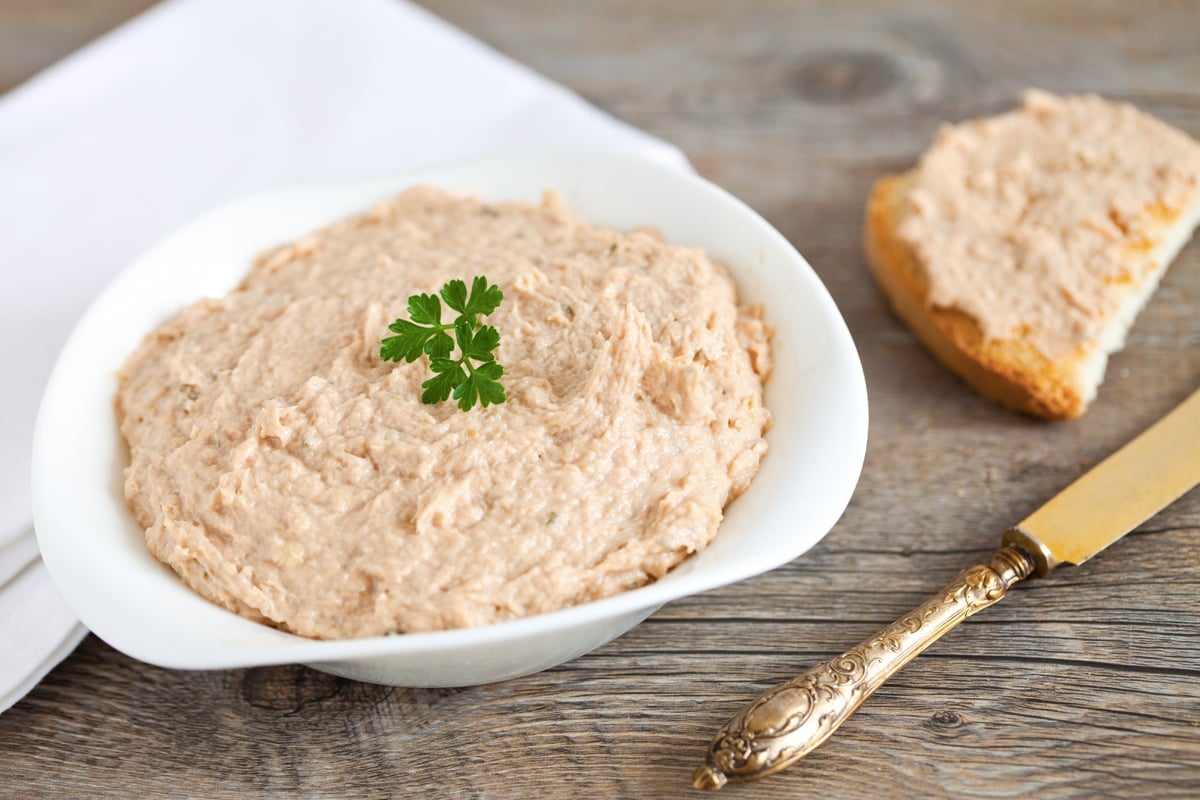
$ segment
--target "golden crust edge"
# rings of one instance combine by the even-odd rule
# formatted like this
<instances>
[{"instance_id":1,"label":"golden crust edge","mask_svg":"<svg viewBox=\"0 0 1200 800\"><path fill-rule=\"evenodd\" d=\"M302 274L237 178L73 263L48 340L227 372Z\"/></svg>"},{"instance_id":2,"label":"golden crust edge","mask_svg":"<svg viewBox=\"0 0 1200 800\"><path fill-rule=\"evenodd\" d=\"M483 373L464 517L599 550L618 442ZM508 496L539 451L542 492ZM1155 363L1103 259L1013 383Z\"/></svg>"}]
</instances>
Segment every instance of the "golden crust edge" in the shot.
<instances>
[{"instance_id":1,"label":"golden crust edge","mask_svg":"<svg viewBox=\"0 0 1200 800\"><path fill-rule=\"evenodd\" d=\"M867 263L894 311L916 334L937 360L985 397L1010 409L1051 420L1076 419L1086 410L1089 392L1077 379L1081 364L1092 353L1078 353L1059 363L1052 362L1030 344L1017 339L987 340L972 316L956 310L933 307L927 303L928 282L912 250L899 239L896 233L902 213L902 203L910 173L882 177L873 187L867 204L864 244Z\"/></svg>"}]
</instances>

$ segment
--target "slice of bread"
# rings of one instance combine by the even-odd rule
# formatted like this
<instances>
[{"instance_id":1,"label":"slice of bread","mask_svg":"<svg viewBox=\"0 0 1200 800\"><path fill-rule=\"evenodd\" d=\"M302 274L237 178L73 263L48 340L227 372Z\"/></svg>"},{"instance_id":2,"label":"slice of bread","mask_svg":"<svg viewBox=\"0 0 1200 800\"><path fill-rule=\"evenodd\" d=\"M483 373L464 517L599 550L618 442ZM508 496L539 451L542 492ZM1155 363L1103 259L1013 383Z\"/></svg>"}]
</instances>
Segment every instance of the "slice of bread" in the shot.
<instances>
[{"instance_id":1,"label":"slice of bread","mask_svg":"<svg viewBox=\"0 0 1200 800\"><path fill-rule=\"evenodd\" d=\"M983 395L1013 409L1049 419L1071 419L1083 414L1103 379L1109 354L1124 347L1126 333L1200 220L1200 145L1182 133L1128 106L1089 96L1069 99L1030 91L1021 111L945 129L916 169L877 181L866 210L865 247L868 264L894 309L941 362ZM1003 137L1030 136L1027 144L1004 142ZM1060 132L1064 113L1076 121ZM1128 155L1131 145L1155 151ZM1096 125L1094 140L1080 125ZM949 146L955 151L947 158L935 154ZM952 166L968 173L950 176ZM1009 162L1027 160L1020 169Z\"/></svg>"}]
</instances>

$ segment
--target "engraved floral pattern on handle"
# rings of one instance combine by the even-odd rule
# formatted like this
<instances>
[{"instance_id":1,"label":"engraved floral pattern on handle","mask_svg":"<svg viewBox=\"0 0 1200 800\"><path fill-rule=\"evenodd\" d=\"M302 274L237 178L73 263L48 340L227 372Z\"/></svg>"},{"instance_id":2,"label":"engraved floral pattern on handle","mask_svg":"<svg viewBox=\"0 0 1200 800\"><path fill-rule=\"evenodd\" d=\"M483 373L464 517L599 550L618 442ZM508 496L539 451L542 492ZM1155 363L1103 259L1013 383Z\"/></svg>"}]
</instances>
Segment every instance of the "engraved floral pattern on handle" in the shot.
<instances>
[{"instance_id":1,"label":"engraved floral pattern on handle","mask_svg":"<svg viewBox=\"0 0 1200 800\"><path fill-rule=\"evenodd\" d=\"M1019 548L1001 547L987 563L965 569L936 596L854 648L767 692L725 724L711 741L705 764L693 776L696 789L718 789L728 780L755 780L790 766L826 740L883 682L964 619L1002 599L1013 584L1031 574L1034 561Z\"/></svg>"}]
</instances>

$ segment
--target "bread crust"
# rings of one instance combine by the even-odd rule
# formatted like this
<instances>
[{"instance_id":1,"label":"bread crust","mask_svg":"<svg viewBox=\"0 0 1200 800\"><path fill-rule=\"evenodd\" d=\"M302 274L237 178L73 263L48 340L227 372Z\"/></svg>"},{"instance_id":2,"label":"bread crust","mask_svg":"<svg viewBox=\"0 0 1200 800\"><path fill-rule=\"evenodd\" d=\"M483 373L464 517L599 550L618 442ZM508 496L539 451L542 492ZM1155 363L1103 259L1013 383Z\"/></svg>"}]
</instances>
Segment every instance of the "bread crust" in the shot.
<instances>
[{"instance_id":1,"label":"bread crust","mask_svg":"<svg viewBox=\"0 0 1200 800\"><path fill-rule=\"evenodd\" d=\"M867 204L864 246L868 265L897 315L910 326L936 358L981 394L1014 410L1053 420L1073 419L1083 414L1089 398L1078 377L1081 365L1090 353L1077 352L1058 362L1049 361L1034 345L1021 339L987 339L973 317L956 309L930 305L928 278L913 251L896 234L904 213L906 192L912 173L885 176L874 185Z\"/></svg>"}]
</instances>

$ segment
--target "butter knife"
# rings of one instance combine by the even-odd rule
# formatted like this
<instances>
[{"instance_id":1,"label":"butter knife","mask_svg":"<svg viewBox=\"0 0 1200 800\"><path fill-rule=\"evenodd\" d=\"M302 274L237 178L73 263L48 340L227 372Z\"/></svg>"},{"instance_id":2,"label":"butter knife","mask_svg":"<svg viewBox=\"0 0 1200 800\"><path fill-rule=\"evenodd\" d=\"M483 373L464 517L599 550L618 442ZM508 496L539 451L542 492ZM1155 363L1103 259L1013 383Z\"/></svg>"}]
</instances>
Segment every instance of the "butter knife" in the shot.
<instances>
[{"instance_id":1,"label":"butter knife","mask_svg":"<svg viewBox=\"0 0 1200 800\"><path fill-rule=\"evenodd\" d=\"M967 568L933 598L853 648L768 691L728 721L711 740L704 765L695 772L692 784L699 789L718 789L728 781L752 781L787 768L827 740L860 705L892 675L967 617L1000 601L1014 584L1031 575L1041 578L1062 564L1081 564L1159 512L1200 482L1200 389L1154 425L1085 474L1036 511L1002 535L1001 546L986 563Z\"/></svg>"}]
</instances>

